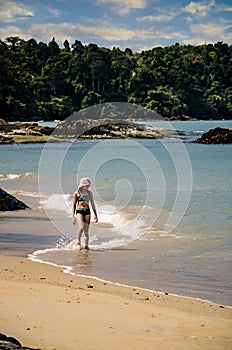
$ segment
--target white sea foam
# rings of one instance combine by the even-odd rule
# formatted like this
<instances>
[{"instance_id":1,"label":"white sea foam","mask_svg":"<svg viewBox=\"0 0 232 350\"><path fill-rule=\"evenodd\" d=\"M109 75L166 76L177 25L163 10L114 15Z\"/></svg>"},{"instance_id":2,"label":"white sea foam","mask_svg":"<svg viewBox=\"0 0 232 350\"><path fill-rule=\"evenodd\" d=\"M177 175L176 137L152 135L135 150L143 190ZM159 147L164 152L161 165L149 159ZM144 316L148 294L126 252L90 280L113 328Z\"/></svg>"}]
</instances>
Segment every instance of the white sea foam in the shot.
<instances>
[{"instance_id":1,"label":"white sea foam","mask_svg":"<svg viewBox=\"0 0 232 350\"><path fill-rule=\"evenodd\" d=\"M103 206L98 206L98 214L99 220L100 222L113 225L113 227L121 227L125 225L126 224L125 219L121 213L117 211L115 207L111 205L105 205Z\"/></svg>"},{"instance_id":2,"label":"white sea foam","mask_svg":"<svg viewBox=\"0 0 232 350\"><path fill-rule=\"evenodd\" d=\"M93 226L91 226L89 244L90 249L95 250L107 250L127 245L135 240L139 239L144 234L144 222L140 219L130 220L124 215L122 211L117 211L116 207L110 205L98 206L98 214L99 222ZM29 257L32 259L38 261L48 260L52 262L52 255L56 255L57 260L57 253L67 251L71 251L76 250L76 244L77 242L76 237L68 236L58 232L57 243L54 248L36 251ZM48 210L63 210L70 214L71 210L72 199L71 195L67 194L61 195L55 194L39 202Z\"/></svg>"},{"instance_id":3,"label":"white sea foam","mask_svg":"<svg viewBox=\"0 0 232 350\"><path fill-rule=\"evenodd\" d=\"M69 214L71 214L72 198L73 197L69 194L52 194L51 196L40 201L40 203L45 210L55 210L64 211L68 213Z\"/></svg>"},{"instance_id":4,"label":"white sea foam","mask_svg":"<svg viewBox=\"0 0 232 350\"><path fill-rule=\"evenodd\" d=\"M121 246L126 245L135 240L140 238L144 234L143 225L143 220L137 218L133 220L128 219L124 213L112 205L101 205L97 204L99 221L97 225L91 226L91 232L89 244L90 248L94 250L103 250L115 248ZM47 211L62 211L71 216L72 212L72 201L73 199L71 194L54 194L40 201L41 206ZM53 249L70 250L76 249L76 239L72 239L63 234L60 233L57 240L57 246ZM34 253L34 257L43 255L42 251ZM54 250L49 250L45 251L50 253Z\"/></svg>"},{"instance_id":5,"label":"white sea foam","mask_svg":"<svg viewBox=\"0 0 232 350\"><path fill-rule=\"evenodd\" d=\"M43 196L40 193L36 192L31 192L27 191L15 190L17 191L12 191L13 194L18 195L24 196L37 198L41 198Z\"/></svg>"},{"instance_id":6,"label":"white sea foam","mask_svg":"<svg viewBox=\"0 0 232 350\"><path fill-rule=\"evenodd\" d=\"M69 194L53 194L47 198L42 199L40 202L41 206L46 210L49 210L64 211L68 214L71 215L72 210L71 212L73 197L73 195ZM123 217L122 213L117 211L117 208L112 205L97 205L98 209L98 214L99 222L102 223L111 225L116 228L119 227L126 225L126 221L124 215Z\"/></svg>"},{"instance_id":7,"label":"white sea foam","mask_svg":"<svg viewBox=\"0 0 232 350\"><path fill-rule=\"evenodd\" d=\"M31 177L35 177L36 176L35 174L30 172L25 172L27 173L16 174L12 173L6 174L0 174L0 179L3 180L11 180L18 179L22 178L23 179Z\"/></svg>"}]
</instances>

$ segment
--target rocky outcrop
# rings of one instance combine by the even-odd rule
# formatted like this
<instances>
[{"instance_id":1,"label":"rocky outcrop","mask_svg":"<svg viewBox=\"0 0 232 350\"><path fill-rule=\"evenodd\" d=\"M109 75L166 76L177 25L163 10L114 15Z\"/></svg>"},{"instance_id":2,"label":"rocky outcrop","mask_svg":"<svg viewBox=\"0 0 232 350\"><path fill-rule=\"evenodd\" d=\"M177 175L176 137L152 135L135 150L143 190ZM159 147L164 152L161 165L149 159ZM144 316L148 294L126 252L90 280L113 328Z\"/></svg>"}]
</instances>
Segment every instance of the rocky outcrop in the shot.
<instances>
[{"instance_id":1,"label":"rocky outcrop","mask_svg":"<svg viewBox=\"0 0 232 350\"><path fill-rule=\"evenodd\" d=\"M14 143L14 141L12 137L4 136L5 135L0 135L0 144L10 144Z\"/></svg>"},{"instance_id":2,"label":"rocky outcrop","mask_svg":"<svg viewBox=\"0 0 232 350\"><path fill-rule=\"evenodd\" d=\"M112 119L83 119L73 118L69 118L57 125L53 133L54 137L65 138L78 138L84 133L86 133L94 127L97 126L106 124L112 122Z\"/></svg>"},{"instance_id":3,"label":"rocky outcrop","mask_svg":"<svg viewBox=\"0 0 232 350\"><path fill-rule=\"evenodd\" d=\"M181 133L174 130L170 130L162 128L154 127L135 123L117 120L118 121L112 121L112 119L106 119L94 120L90 119L80 120L76 120L68 120L65 122L58 125L54 131L53 135L57 137L68 138L98 139L130 138L150 138L154 139L168 137L176 137L181 134Z\"/></svg>"},{"instance_id":4,"label":"rocky outcrop","mask_svg":"<svg viewBox=\"0 0 232 350\"><path fill-rule=\"evenodd\" d=\"M169 118L166 119L169 121L195 121L199 119L190 116L182 115L180 116L173 116Z\"/></svg>"},{"instance_id":5,"label":"rocky outcrop","mask_svg":"<svg viewBox=\"0 0 232 350\"><path fill-rule=\"evenodd\" d=\"M194 143L213 144L228 144L232 143L232 129L229 129L217 127L217 128L209 130L208 132L204 133L201 137L194 141L193 140Z\"/></svg>"},{"instance_id":6,"label":"rocky outcrop","mask_svg":"<svg viewBox=\"0 0 232 350\"><path fill-rule=\"evenodd\" d=\"M170 130L159 128L133 123L120 122L114 123L110 123L96 126L85 132L79 137L89 139L98 139L96 138L104 139L127 138L149 139L153 139L169 137L178 136L177 132Z\"/></svg>"},{"instance_id":7,"label":"rocky outcrop","mask_svg":"<svg viewBox=\"0 0 232 350\"><path fill-rule=\"evenodd\" d=\"M26 204L19 200L15 197L11 195L2 189L0 187L0 211L6 211L21 210L29 208Z\"/></svg>"},{"instance_id":8,"label":"rocky outcrop","mask_svg":"<svg viewBox=\"0 0 232 350\"><path fill-rule=\"evenodd\" d=\"M0 349L9 350L41 350L39 349L31 348L22 346L18 340L12 337L9 337L4 334L0 333Z\"/></svg>"},{"instance_id":9,"label":"rocky outcrop","mask_svg":"<svg viewBox=\"0 0 232 350\"><path fill-rule=\"evenodd\" d=\"M11 124L5 123L5 124L0 122L0 142L1 144L6 143L13 143L42 142L46 142L48 139L50 134L53 132L54 128L52 128L45 126L39 126L38 123L15 123Z\"/></svg>"},{"instance_id":10,"label":"rocky outcrop","mask_svg":"<svg viewBox=\"0 0 232 350\"><path fill-rule=\"evenodd\" d=\"M0 125L7 125L8 123L8 122L1 118L0 119Z\"/></svg>"},{"instance_id":11,"label":"rocky outcrop","mask_svg":"<svg viewBox=\"0 0 232 350\"><path fill-rule=\"evenodd\" d=\"M132 138L151 139L177 137L184 134L183 132L145 125L123 120L114 120L106 118L104 119L83 119L69 118L54 128L40 126L36 123L24 123L4 124L0 124L0 143L23 143L50 142L60 142L77 138L94 139Z\"/></svg>"}]
</instances>

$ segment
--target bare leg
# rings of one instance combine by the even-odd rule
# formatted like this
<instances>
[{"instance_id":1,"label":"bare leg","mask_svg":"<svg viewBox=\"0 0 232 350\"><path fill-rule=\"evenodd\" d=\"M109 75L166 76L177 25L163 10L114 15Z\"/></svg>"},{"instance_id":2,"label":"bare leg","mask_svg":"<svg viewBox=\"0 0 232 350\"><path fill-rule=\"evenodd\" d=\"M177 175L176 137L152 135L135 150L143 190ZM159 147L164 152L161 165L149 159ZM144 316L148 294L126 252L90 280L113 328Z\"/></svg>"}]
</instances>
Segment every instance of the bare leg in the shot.
<instances>
[{"instance_id":1,"label":"bare leg","mask_svg":"<svg viewBox=\"0 0 232 350\"><path fill-rule=\"evenodd\" d=\"M77 214L76 217L77 217L78 225L77 240L77 248L80 249L81 249L81 237L84 230L84 219L82 215L83 214Z\"/></svg>"},{"instance_id":2,"label":"bare leg","mask_svg":"<svg viewBox=\"0 0 232 350\"><path fill-rule=\"evenodd\" d=\"M84 244L85 249L88 249L89 235L90 218L90 215L86 215L84 219L84 234L85 236L84 240L85 246Z\"/></svg>"}]
</instances>

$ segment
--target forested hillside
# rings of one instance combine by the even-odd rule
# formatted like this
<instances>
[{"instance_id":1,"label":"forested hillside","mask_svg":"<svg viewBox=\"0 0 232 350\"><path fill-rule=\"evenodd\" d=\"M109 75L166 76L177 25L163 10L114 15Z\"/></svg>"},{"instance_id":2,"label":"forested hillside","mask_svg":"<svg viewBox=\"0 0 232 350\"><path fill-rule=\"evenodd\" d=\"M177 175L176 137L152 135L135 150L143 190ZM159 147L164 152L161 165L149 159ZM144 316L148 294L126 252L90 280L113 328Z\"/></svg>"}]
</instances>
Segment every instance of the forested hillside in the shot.
<instances>
[{"instance_id":1,"label":"forested hillside","mask_svg":"<svg viewBox=\"0 0 232 350\"><path fill-rule=\"evenodd\" d=\"M182 46L178 44L168 47L156 47L151 50L138 53L134 53L129 48L123 51L118 48L108 49L93 44L83 45L78 39L72 44L65 40L64 45L61 49L54 38L48 44L31 39L26 41L17 37L9 37L5 41L0 40L0 117L10 120L24 119L29 120L37 117L49 120L56 119L64 119L75 111L96 104L107 102L128 102L135 103L155 111L166 117L189 115L193 117L206 119L213 118L232 118L232 47L222 42L197 46L188 45Z\"/></svg>"}]
</instances>

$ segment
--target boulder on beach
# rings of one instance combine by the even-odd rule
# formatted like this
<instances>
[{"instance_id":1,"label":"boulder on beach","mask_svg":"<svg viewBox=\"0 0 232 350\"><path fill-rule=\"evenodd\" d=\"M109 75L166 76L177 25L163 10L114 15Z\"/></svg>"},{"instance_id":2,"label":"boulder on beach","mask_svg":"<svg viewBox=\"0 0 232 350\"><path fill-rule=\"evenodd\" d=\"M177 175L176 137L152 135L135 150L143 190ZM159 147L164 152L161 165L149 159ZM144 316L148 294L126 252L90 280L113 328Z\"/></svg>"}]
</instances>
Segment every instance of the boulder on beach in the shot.
<instances>
[{"instance_id":1,"label":"boulder on beach","mask_svg":"<svg viewBox=\"0 0 232 350\"><path fill-rule=\"evenodd\" d=\"M21 210L29 208L26 204L19 200L15 197L11 195L2 189L0 187L0 211L6 211Z\"/></svg>"},{"instance_id":2,"label":"boulder on beach","mask_svg":"<svg viewBox=\"0 0 232 350\"><path fill-rule=\"evenodd\" d=\"M27 347L22 346L20 342L16 339L13 337L9 337L4 334L0 333L0 349L11 350L41 350L39 349L35 349Z\"/></svg>"},{"instance_id":3,"label":"boulder on beach","mask_svg":"<svg viewBox=\"0 0 232 350\"><path fill-rule=\"evenodd\" d=\"M193 140L194 143L213 144L231 144L232 142L232 129L229 129L217 127L218 128L212 129L202 135L201 137L194 141Z\"/></svg>"}]
</instances>

